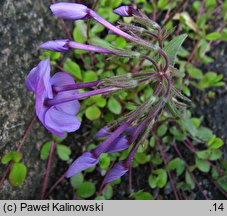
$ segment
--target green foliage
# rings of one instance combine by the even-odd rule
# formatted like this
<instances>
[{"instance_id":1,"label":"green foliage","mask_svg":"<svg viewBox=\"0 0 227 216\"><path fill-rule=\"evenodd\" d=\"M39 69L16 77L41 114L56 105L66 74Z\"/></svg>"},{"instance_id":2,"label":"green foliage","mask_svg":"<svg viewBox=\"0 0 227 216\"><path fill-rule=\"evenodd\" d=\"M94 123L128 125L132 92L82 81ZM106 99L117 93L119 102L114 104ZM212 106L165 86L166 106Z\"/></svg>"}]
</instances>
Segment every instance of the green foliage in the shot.
<instances>
[{"instance_id":1,"label":"green foliage","mask_svg":"<svg viewBox=\"0 0 227 216\"><path fill-rule=\"evenodd\" d=\"M69 159L71 154L71 150L68 146L60 144L57 144L57 153L60 159L64 161L70 160Z\"/></svg>"},{"instance_id":2,"label":"green foliage","mask_svg":"<svg viewBox=\"0 0 227 216\"><path fill-rule=\"evenodd\" d=\"M107 185L107 186L104 191L103 194L104 198L107 200L111 199L113 195L113 189L111 185Z\"/></svg>"},{"instance_id":3,"label":"green foliage","mask_svg":"<svg viewBox=\"0 0 227 216\"><path fill-rule=\"evenodd\" d=\"M26 166L22 163L19 163L17 162L13 164L10 171L9 176L9 180L10 184L16 187L18 187L22 185L25 179L27 174L27 170Z\"/></svg>"},{"instance_id":4,"label":"green foliage","mask_svg":"<svg viewBox=\"0 0 227 216\"><path fill-rule=\"evenodd\" d=\"M76 192L79 197L84 198L89 198L94 195L95 191L96 191L96 187L95 187L94 183L90 182L85 182L81 184L80 184L77 189L77 192Z\"/></svg>"},{"instance_id":5,"label":"green foliage","mask_svg":"<svg viewBox=\"0 0 227 216\"><path fill-rule=\"evenodd\" d=\"M132 195L135 199L136 200L152 200L153 198L151 194L147 192L139 191L137 192L132 194Z\"/></svg>"},{"instance_id":6,"label":"green foliage","mask_svg":"<svg viewBox=\"0 0 227 216\"><path fill-rule=\"evenodd\" d=\"M107 155L109 154L103 153L100 157L99 164L100 168L105 170L108 169L109 166L111 161L109 156Z\"/></svg>"},{"instance_id":7,"label":"green foliage","mask_svg":"<svg viewBox=\"0 0 227 216\"><path fill-rule=\"evenodd\" d=\"M166 170L162 169L157 169L156 171L155 169L149 177L149 185L152 189L158 187L158 188L162 188L166 185L168 177L167 174Z\"/></svg>"},{"instance_id":8,"label":"green foliage","mask_svg":"<svg viewBox=\"0 0 227 216\"><path fill-rule=\"evenodd\" d=\"M111 112L115 114L120 114L122 110L121 104L113 97L111 97L108 101L108 107Z\"/></svg>"},{"instance_id":9,"label":"green foliage","mask_svg":"<svg viewBox=\"0 0 227 216\"><path fill-rule=\"evenodd\" d=\"M93 121L91 120L95 120L99 118L101 114L101 113L100 109L96 106L90 106L92 107L88 107L85 112L86 117L90 120Z\"/></svg>"},{"instance_id":10,"label":"green foliage","mask_svg":"<svg viewBox=\"0 0 227 216\"><path fill-rule=\"evenodd\" d=\"M164 50L169 58L169 63L170 65L174 65L175 63L175 59L177 54L179 50L179 49L186 38L188 36L185 34L183 34L173 38L168 44L168 45L164 47Z\"/></svg>"},{"instance_id":11,"label":"green foliage","mask_svg":"<svg viewBox=\"0 0 227 216\"><path fill-rule=\"evenodd\" d=\"M67 72L76 78L81 79L82 79L82 75L81 73L80 66L75 62L68 58L67 58L65 62L63 67L66 72Z\"/></svg>"},{"instance_id":12,"label":"green foliage","mask_svg":"<svg viewBox=\"0 0 227 216\"><path fill-rule=\"evenodd\" d=\"M176 158L170 161L169 162L167 165L167 169L172 170L176 170L177 177L178 176L179 176L184 172L185 168L185 162L179 158Z\"/></svg>"},{"instance_id":13,"label":"green foliage","mask_svg":"<svg viewBox=\"0 0 227 216\"><path fill-rule=\"evenodd\" d=\"M60 59L61 55L61 53L59 52L55 52L47 50L45 50L43 54L43 55L40 56L40 59L43 60L49 57L51 62L51 64L56 64L56 61Z\"/></svg>"},{"instance_id":14,"label":"green foliage","mask_svg":"<svg viewBox=\"0 0 227 216\"><path fill-rule=\"evenodd\" d=\"M22 154L19 152L15 151L11 151L9 152L2 157L1 162L1 163L5 165L9 164L10 161L19 162L22 158Z\"/></svg>"},{"instance_id":15,"label":"green foliage","mask_svg":"<svg viewBox=\"0 0 227 216\"><path fill-rule=\"evenodd\" d=\"M47 141L49 142L44 143L41 149L40 156L40 157L42 160L46 160L48 158L52 142L51 141Z\"/></svg>"},{"instance_id":16,"label":"green foliage","mask_svg":"<svg viewBox=\"0 0 227 216\"><path fill-rule=\"evenodd\" d=\"M84 177L82 173L78 173L80 174L77 174L73 176L70 178L70 182L73 188L76 189L84 182Z\"/></svg>"}]
</instances>

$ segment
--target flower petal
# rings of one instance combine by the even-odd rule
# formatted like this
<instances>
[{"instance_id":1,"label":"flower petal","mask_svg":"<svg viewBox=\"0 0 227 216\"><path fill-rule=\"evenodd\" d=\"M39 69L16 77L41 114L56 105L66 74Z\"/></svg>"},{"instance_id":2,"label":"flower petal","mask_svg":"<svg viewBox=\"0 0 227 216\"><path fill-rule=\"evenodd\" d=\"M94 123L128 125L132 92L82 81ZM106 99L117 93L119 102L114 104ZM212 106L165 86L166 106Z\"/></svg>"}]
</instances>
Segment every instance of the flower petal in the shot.
<instances>
[{"instance_id":1,"label":"flower petal","mask_svg":"<svg viewBox=\"0 0 227 216\"><path fill-rule=\"evenodd\" d=\"M40 45L40 48L49 50L59 52L65 52L71 49L67 44L69 41L68 39L62 39L58 40L54 40L48 41Z\"/></svg>"},{"instance_id":2,"label":"flower petal","mask_svg":"<svg viewBox=\"0 0 227 216\"><path fill-rule=\"evenodd\" d=\"M59 87L57 86L62 86L71 84L75 84L75 82L72 76L64 72L59 72L55 73L51 78L50 81L51 85L55 86Z\"/></svg>"},{"instance_id":3,"label":"flower petal","mask_svg":"<svg viewBox=\"0 0 227 216\"><path fill-rule=\"evenodd\" d=\"M90 152L85 152L85 153L75 160L68 170L66 174L67 179L68 178L77 174L86 169L95 165L99 162L99 158L97 158Z\"/></svg>"},{"instance_id":4,"label":"flower petal","mask_svg":"<svg viewBox=\"0 0 227 216\"><path fill-rule=\"evenodd\" d=\"M103 184L106 184L115 180L119 178L125 174L128 170L129 169L125 167L123 163L124 162L120 162L116 164L107 174L104 179Z\"/></svg>"},{"instance_id":5,"label":"flower petal","mask_svg":"<svg viewBox=\"0 0 227 216\"><path fill-rule=\"evenodd\" d=\"M126 136L122 136L120 137L115 140L114 141L111 145L107 152L110 153L115 152L122 151L126 149L130 146L130 142L129 144L127 137L126 139Z\"/></svg>"},{"instance_id":6,"label":"flower petal","mask_svg":"<svg viewBox=\"0 0 227 216\"><path fill-rule=\"evenodd\" d=\"M55 74L54 75L51 79L51 83L53 87L54 86L58 87L66 85L75 84L75 82L73 78L68 74L63 72L59 72ZM78 101L76 100L68 102L60 104L59 104L55 106L57 110L62 111L69 114L74 115L78 113L80 106ZM60 92L56 95L55 99L57 99L66 98L76 94L77 92L78 94L78 90L72 90L70 91Z\"/></svg>"},{"instance_id":7,"label":"flower petal","mask_svg":"<svg viewBox=\"0 0 227 216\"><path fill-rule=\"evenodd\" d=\"M131 6L129 5L125 5L123 6L118 7L112 11L114 12L114 13L124 17L128 16L132 16L134 11L136 10Z\"/></svg>"},{"instance_id":8,"label":"flower petal","mask_svg":"<svg viewBox=\"0 0 227 216\"><path fill-rule=\"evenodd\" d=\"M52 90L49 81L50 83L50 60L48 57L47 59L40 61L40 62L36 67L32 69L26 78L25 84L28 89L29 90L34 92L37 93L37 91L47 91L47 94L49 98L52 98L53 96Z\"/></svg>"},{"instance_id":9,"label":"flower petal","mask_svg":"<svg viewBox=\"0 0 227 216\"><path fill-rule=\"evenodd\" d=\"M81 123L76 116L68 114L64 112L58 110L54 107L52 107L46 111L44 119L44 123L47 127L52 129L60 133L67 132L72 132L78 130L81 124Z\"/></svg>"},{"instance_id":10,"label":"flower petal","mask_svg":"<svg viewBox=\"0 0 227 216\"><path fill-rule=\"evenodd\" d=\"M110 135L112 133L108 131L108 127L106 126L102 128L96 133L96 137L99 138L105 137Z\"/></svg>"},{"instance_id":11,"label":"flower petal","mask_svg":"<svg viewBox=\"0 0 227 216\"><path fill-rule=\"evenodd\" d=\"M58 3L52 4L50 7L51 10L55 16L65 19L72 20L84 19L87 15L87 8L85 5L76 3L68 3L60 2Z\"/></svg>"}]
</instances>

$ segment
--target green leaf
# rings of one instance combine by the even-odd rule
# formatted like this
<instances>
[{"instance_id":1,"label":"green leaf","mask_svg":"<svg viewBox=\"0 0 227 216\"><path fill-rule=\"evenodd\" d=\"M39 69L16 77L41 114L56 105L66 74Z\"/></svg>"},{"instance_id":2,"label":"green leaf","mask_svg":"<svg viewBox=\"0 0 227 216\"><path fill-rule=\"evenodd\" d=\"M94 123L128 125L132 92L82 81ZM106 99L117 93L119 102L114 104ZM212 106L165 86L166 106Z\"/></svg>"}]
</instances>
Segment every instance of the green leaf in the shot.
<instances>
[{"instance_id":1,"label":"green leaf","mask_svg":"<svg viewBox=\"0 0 227 216\"><path fill-rule=\"evenodd\" d=\"M210 168L209 164L204 160L198 158L198 157L194 158L196 159L195 162L196 160L196 165L199 170L203 172L209 172Z\"/></svg>"},{"instance_id":2,"label":"green leaf","mask_svg":"<svg viewBox=\"0 0 227 216\"><path fill-rule=\"evenodd\" d=\"M79 186L77 190L77 195L82 198L88 198L92 196L92 194L93 196L96 190L96 188L94 184L95 183L89 182L85 182L80 185Z\"/></svg>"},{"instance_id":3,"label":"green leaf","mask_svg":"<svg viewBox=\"0 0 227 216\"><path fill-rule=\"evenodd\" d=\"M151 174L152 175L149 175L148 181L149 185L152 189L156 188L157 184L156 183L156 177L155 176Z\"/></svg>"},{"instance_id":4,"label":"green leaf","mask_svg":"<svg viewBox=\"0 0 227 216\"><path fill-rule=\"evenodd\" d=\"M57 153L60 158L60 159L65 161L69 160L71 154L71 150L68 146L60 144L58 144L57 147Z\"/></svg>"},{"instance_id":5,"label":"green leaf","mask_svg":"<svg viewBox=\"0 0 227 216\"><path fill-rule=\"evenodd\" d=\"M135 198L135 200L152 200L153 198L151 194L147 192L139 191L133 194L133 195Z\"/></svg>"},{"instance_id":6,"label":"green leaf","mask_svg":"<svg viewBox=\"0 0 227 216\"><path fill-rule=\"evenodd\" d=\"M7 165L10 161L19 162L22 158L22 154L19 152L15 151L11 151L9 152L2 157L1 162L2 164Z\"/></svg>"},{"instance_id":7,"label":"green leaf","mask_svg":"<svg viewBox=\"0 0 227 216\"><path fill-rule=\"evenodd\" d=\"M186 38L188 36L185 34L183 34L173 38L168 44L168 45L164 47L164 50L169 58L169 63L170 65L174 65L176 56L179 50L179 49Z\"/></svg>"},{"instance_id":8,"label":"green leaf","mask_svg":"<svg viewBox=\"0 0 227 216\"><path fill-rule=\"evenodd\" d=\"M202 151L198 151L196 152L196 156L201 159L205 159L205 160L209 159L210 155L211 155L211 151L209 150L200 150Z\"/></svg>"},{"instance_id":9,"label":"green leaf","mask_svg":"<svg viewBox=\"0 0 227 216\"><path fill-rule=\"evenodd\" d=\"M98 196L93 200L105 200L105 197L103 196Z\"/></svg>"},{"instance_id":10,"label":"green leaf","mask_svg":"<svg viewBox=\"0 0 227 216\"><path fill-rule=\"evenodd\" d=\"M26 166L22 163L14 163L11 168L9 175L9 181L11 185L18 187L22 185L25 179L27 174L27 170Z\"/></svg>"},{"instance_id":11,"label":"green leaf","mask_svg":"<svg viewBox=\"0 0 227 216\"><path fill-rule=\"evenodd\" d=\"M86 82L90 82L98 80L97 79L97 74L93 71L88 71L84 73L84 76L83 81Z\"/></svg>"},{"instance_id":12,"label":"green leaf","mask_svg":"<svg viewBox=\"0 0 227 216\"><path fill-rule=\"evenodd\" d=\"M107 186L104 191L103 194L106 200L107 199L108 200L109 198L110 200L113 195L113 189L111 185L107 185Z\"/></svg>"},{"instance_id":13,"label":"green leaf","mask_svg":"<svg viewBox=\"0 0 227 216\"><path fill-rule=\"evenodd\" d=\"M79 20L77 20L76 25L76 26L73 31L73 39L77 42L82 43L86 42L87 38L87 25L83 22L85 21Z\"/></svg>"},{"instance_id":14,"label":"green leaf","mask_svg":"<svg viewBox=\"0 0 227 216\"><path fill-rule=\"evenodd\" d=\"M218 180L217 182L227 193L227 176L224 176Z\"/></svg>"},{"instance_id":15,"label":"green leaf","mask_svg":"<svg viewBox=\"0 0 227 216\"><path fill-rule=\"evenodd\" d=\"M157 174L158 176L156 179L157 186L160 188L163 188L166 184L168 179L167 172L163 169L156 169L158 170L154 170L153 173Z\"/></svg>"},{"instance_id":16,"label":"green leaf","mask_svg":"<svg viewBox=\"0 0 227 216\"><path fill-rule=\"evenodd\" d=\"M209 160L214 161L220 159L222 155L222 151L219 149L214 149L214 151L213 149L209 158Z\"/></svg>"},{"instance_id":17,"label":"green leaf","mask_svg":"<svg viewBox=\"0 0 227 216\"><path fill-rule=\"evenodd\" d=\"M109 43L105 40L101 39L97 37L93 37L89 39L89 43L93 45L99 46L105 48L110 49L112 47L110 43Z\"/></svg>"},{"instance_id":18,"label":"green leaf","mask_svg":"<svg viewBox=\"0 0 227 216\"><path fill-rule=\"evenodd\" d=\"M158 9L162 9L168 4L168 0L159 0L157 6Z\"/></svg>"},{"instance_id":19,"label":"green leaf","mask_svg":"<svg viewBox=\"0 0 227 216\"><path fill-rule=\"evenodd\" d=\"M150 147L154 148L155 146L155 139L153 135L150 139L149 146L150 144Z\"/></svg>"},{"instance_id":20,"label":"green leaf","mask_svg":"<svg viewBox=\"0 0 227 216\"><path fill-rule=\"evenodd\" d=\"M103 96L97 95L95 96L93 96L92 99L96 102L97 106L102 108L106 106L106 98L101 97Z\"/></svg>"},{"instance_id":21,"label":"green leaf","mask_svg":"<svg viewBox=\"0 0 227 216\"><path fill-rule=\"evenodd\" d=\"M185 168L185 162L179 158L176 158L174 159L168 162L170 163L167 164L167 168L170 170L174 170L175 169L177 173L177 176L180 176L183 172Z\"/></svg>"},{"instance_id":22,"label":"green leaf","mask_svg":"<svg viewBox=\"0 0 227 216\"><path fill-rule=\"evenodd\" d=\"M191 176L187 170L185 173L185 179L186 183L190 186L191 189L194 189L195 188L195 184Z\"/></svg>"},{"instance_id":23,"label":"green leaf","mask_svg":"<svg viewBox=\"0 0 227 216\"><path fill-rule=\"evenodd\" d=\"M63 67L65 71L69 73L73 76L74 76L79 79L82 79L81 71L79 65L71 60L72 59L67 58L65 62Z\"/></svg>"},{"instance_id":24,"label":"green leaf","mask_svg":"<svg viewBox=\"0 0 227 216\"><path fill-rule=\"evenodd\" d=\"M42 160L46 160L48 158L52 142L51 141L47 141L49 142L44 143L41 149L40 156L40 157Z\"/></svg>"},{"instance_id":25,"label":"green leaf","mask_svg":"<svg viewBox=\"0 0 227 216\"><path fill-rule=\"evenodd\" d=\"M86 117L90 120L92 121L99 118L101 114L101 113L100 109L96 106L90 106L92 107L88 107L85 112Z\"/></svg>"},{"instance_id":26,"label":"green leaf","mask_svg":"<svg viewBox=\"0 0 227 216\"><path fill-rule=\"evenodd\" d=\"M148 157L145 153L141 152L137 152L135 156L135 158L136 162L140 164L144 164L147 163L149 158Z\"/></svg>"},{"instance_id":27,"label":"green leaf","mask_svg":"<svg viewBox=\"0 0 227 216\"><path fill-rule=\"evenodd\" d=\"M217 149L223 146L224 145L224 141L223 140L219 138L215 138L215 140L210 144L209 145L209 149Z\"/></svg>"},{"instance_id":28,"label":"green leaf","mask_svg":"<svg viewBox=\"0 0 227 216\"><path fill-rule=\"evenodd\" d=\"M100 157L99 164L100 168L104 170L106 170L109 166L111 161L110 158L107 153L103 153Z\"/></svg>"},{"instance_id":29,"label":"green leaf","mask_svg":"<svg viewBox=\"0 0 227 216\"><path fill-rule=\"evenodd\" d=\"M189 64L186 69L187 69L187 71L189 74L191 78L197 79L201 79L203 75L201 70L197 68L196 68L191 64Z\"/></svg>"},{"instance_id":30,"label":"green leaf","mask_svg":"<svg viewBox=\"0 0 227 216\"><path fill-rule=\"evenodd\" d=\"M208 34L207 33L206 38L207 40L212 41L217 40L221 38L221 34L217 32L213 32Z\"/></svg>"},{"instance_id":31,"label":"green leaf","mask_svg":"<svg viewBox=\"0 0 227 216\"><path fill-rule=\"evenodd\" d=\"M158 127L157 131L157 135L160 137L164 136L166 134L167 130L168 129L166 124L162 124L162 125Z\"/></svg>"},{"instance_id":32,"label":"green leaf","mask_svg":"<svg viewBox=\"0 0 227 216\"><path fill-rule=\"evenodd\" d=\"M126 44L126 40L124 38L120 37L118 37L115 42L116 49L117 48L121 49L125 48Z\"/></svg>"},{"instance_id":33,"label":"green leaf","mask_svg":"<svg viewBox=\"0 0 227 216\"><path fill-rule=\"evenodd\" d=\"M58 143L60 143L67 138L67 133L65 133L65 136L61 138L60 138L53 134L52 135L53 140L57 142Z\"/></svg>"},{"instance_id":34,"label":"green leaf","mask_svg":"<svg viewBox=\"0 0 227 216\"><path fill-rule=\"evenodd\" d=\"M88 173L90 173L94 171L96 167L97 166L93 166L91 167L86 169L85 171Z\"/></svg>"},{"instance_id":35,"label":"green leaf","mask_svg":"<svg viewBox=\"0 0 227 216\"><path fill-rule=\"evenodd\" d=\"M223 41L227 41L227 28L224 28L221 33L221 38Z\"/></svg>"},{"instance_id":36,"label":"green leaf","mask_svg":"<svg viewBox=\"0 0 227 216\"><path fill-rule=\"evenodd\" d=\"M112 96L108 101L108 105L107 105L110 111L115 114L120 114L122 110L121 104L114 98Z\"/></svg>"},{"instance_id":37,"label":"green leaf","mask_svg":"<svg viewBox=\"0 0 227 216\"><path fill-rule=\"evenodd\" d=\"M212 131L209 129L205 127L202 127L198 129L196 135L196 137L205 142L206 142L210 139L212 135Z\"/></svg>"},{"instance_id":38,"label":"green leaf","mask_svg":"<svg viewBox=\"0 0 227 216\"><path fill-rule=\"evenodd\" d=\"M84 177L82 173L79 173L75 175L70 178L70 182L73 188L76 189L83 183L84 179Z\"/></svg>"},{"instance_id":39,"label":"green leaf","mask_svg":"<svg viewBox=\"0 0 227 216\"><path fill-rule=\"evenodd\" d=\"M188 132L193 136L195 136L197 132L197 128L195 126L191 121L189 118L185 117L186 118L182 119L182 126L185 127Z\"/></svg>"}]
</instances>

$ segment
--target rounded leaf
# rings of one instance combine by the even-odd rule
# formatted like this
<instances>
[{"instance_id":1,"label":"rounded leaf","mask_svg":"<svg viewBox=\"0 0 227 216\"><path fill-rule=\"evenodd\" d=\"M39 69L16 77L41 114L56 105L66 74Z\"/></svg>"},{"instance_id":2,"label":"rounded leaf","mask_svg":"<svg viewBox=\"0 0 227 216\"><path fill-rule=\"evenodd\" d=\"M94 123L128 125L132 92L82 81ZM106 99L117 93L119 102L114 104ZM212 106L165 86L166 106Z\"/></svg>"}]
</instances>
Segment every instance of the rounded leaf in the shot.
<instances>
[{"instance_id":1,"label":"rounded leaf","mask_svg":"<svg viewBox=\"0 0 227 216\"><path fill-rule=\"evenodd\" d=\"M92 196L92 194L93 196L96 190L96 188L94 184L94 183L89 182L85 182L83 183L78 187L77 191L77 195L82 198L88 198Z\"/></svg>"},{"instance_id":2,"label":"rounded leaf","mask_svg":"<svg viewBox=\"0 0 227 216\"><path fill-rule=\"evenodd\" d=\"M24 181L27 174L27 170L26 166L22 163L14 163L10 171L9 177L9 181L11 185L18 187L22 185Z\"/></svg>"}]
</instances>

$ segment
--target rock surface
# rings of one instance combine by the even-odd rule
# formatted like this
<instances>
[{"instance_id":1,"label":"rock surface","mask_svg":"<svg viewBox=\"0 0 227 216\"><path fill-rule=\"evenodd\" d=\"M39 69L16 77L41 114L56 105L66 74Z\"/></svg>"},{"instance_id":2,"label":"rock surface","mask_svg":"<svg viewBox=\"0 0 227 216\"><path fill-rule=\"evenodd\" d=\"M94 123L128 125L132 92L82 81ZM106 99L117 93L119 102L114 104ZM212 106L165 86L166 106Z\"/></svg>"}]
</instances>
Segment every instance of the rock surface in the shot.
<instances>
[{"instance_id":1,"label":"rock surface","mask_svg":"<svg viewBox=\"0 0 227 216\"><path fill-rule=\"evenodd\" d=\"M22 136L32 117L34 112L34 96L25 89L24 82L25 78L28 73L39 61L38 54L39 56L38 46L43 42L49 39L63 37L65 32L59 30L58 22L51 14L49 10L50 0L42 0L38 1L32 0L15 1L11 0L1 0L0 7L0 39L1 43L0 58L0 84L1 88L0 97L0 120L1 124L0 129L0 158L7 152L11 150L15 150L17 144ZM6 182L0 190L0 199L35 199L39 197L35 192L41 187L43 174L45 167L45 162L40 161L39 156L40 145L48 139L48 134L40 124L36 121L22 148L23 156L22 162L25 163L28 169L28 176L24 184L20 189L14 188ZM0 164L0 176L5 168Z\"/></svg>"}]
</instances>

